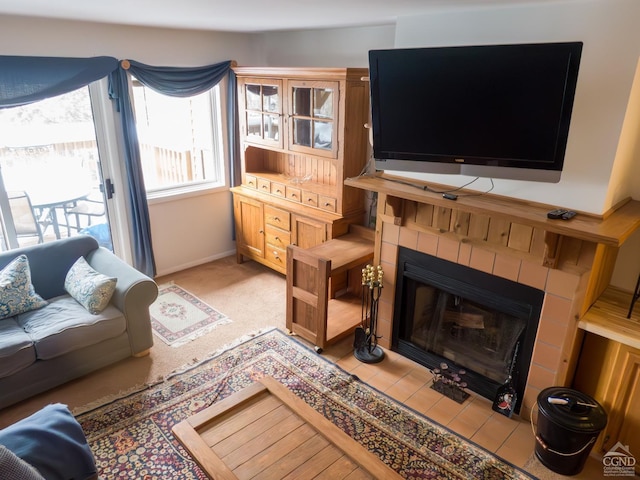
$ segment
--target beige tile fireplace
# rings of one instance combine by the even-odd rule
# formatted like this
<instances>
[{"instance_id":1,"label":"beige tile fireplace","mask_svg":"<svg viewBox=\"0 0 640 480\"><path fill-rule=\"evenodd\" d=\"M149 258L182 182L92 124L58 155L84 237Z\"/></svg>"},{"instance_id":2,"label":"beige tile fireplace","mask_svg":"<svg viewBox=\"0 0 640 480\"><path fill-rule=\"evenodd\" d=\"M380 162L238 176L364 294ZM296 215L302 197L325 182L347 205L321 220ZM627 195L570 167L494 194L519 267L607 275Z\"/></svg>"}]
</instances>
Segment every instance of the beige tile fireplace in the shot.
<instances>
[{"instance_id":1,"label":"beige tile fireplace","mask_svg":"<svg viewBox=\"0 0 640 480\"><path fill-rule=\"evenodd\" d=\"M546 216L549 206L533 205L491 196L460 198L454 202L415 188L376 177L362 177L356 180L349 180L348 184L378 192L375 262L383 266L385 282L379 308L378 334L382 336L378 343L385 348L391 348L398 247L405 247L544 291L544 299L520 415L528 419L539 392L546 387L559 385L570 386L578 357L583 333L578 327L578 321L608 284L619 246L636 226L619 227L619 231L605 235L602 226L605 221L598 218L577 218L570 222L547 220Z\"/></svg>"},{"instance_id":2,"label":"beige tile fireplace","mask_svg":"<svg viewBox=\"0 0 640 480\"><path fill-rule=\"evenodd\" d=\"M526 418L540 391L548 386L565 384L570 358L577 331L577 324L589 273L566 272L542 267L531 262L510 257L505 253L497 253L478 245L473 245L450 239L439 233L421 232L382 221L382 243L380 262L385 273L385 286L380 304L378 333L383 337L379 342L383 347L390 348L390 344L393 316L394 283L396 271L397 247L402 246L467 266L545 291L545 297L521 413Z\"/></svg>"}]
</instances>

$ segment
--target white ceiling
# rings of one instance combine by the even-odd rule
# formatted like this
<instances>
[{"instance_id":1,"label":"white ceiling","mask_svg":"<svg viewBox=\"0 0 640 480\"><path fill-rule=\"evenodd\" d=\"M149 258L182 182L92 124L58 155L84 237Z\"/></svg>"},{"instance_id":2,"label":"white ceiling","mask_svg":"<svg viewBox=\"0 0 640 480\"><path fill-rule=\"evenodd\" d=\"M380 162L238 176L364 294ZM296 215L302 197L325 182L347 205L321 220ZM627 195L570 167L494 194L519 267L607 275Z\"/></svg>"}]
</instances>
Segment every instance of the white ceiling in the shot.
<instances>
[{"instance_id":1,"label":"white ceiling","mask_svg":"<svg viewBox=\"0 0 640 480\"><path fill-rule=\"evenodd\" d=\"M393 23L398 17L424 13L433 9L485 6L503 4L550 3L559 0L335 0L31 0L0 0L0 14L89 21L118 24L189 29L248 32L376 25Z\"/></svg>"}]
</instances>

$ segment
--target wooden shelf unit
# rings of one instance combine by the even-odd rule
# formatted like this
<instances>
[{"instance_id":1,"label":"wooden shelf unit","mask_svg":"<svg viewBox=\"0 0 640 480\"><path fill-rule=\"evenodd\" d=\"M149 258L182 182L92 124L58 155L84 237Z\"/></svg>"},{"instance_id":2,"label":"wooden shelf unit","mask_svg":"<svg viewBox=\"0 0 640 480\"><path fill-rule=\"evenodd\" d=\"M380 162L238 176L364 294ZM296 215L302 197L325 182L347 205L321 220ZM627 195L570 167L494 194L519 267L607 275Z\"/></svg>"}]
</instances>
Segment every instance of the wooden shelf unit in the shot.
<instances>
[{"instance_id":1,"label":"wooden shelf unit","mask_svg":"<svg viewBox=\"0 0 640 480\"><path fill-rule=\"evenodd\" d=\"M300 336L315 345L316 350L320 352L329 345L352 334L362 321L362 268L372 261L374 248L374 231L358 225L350 225L350 233L304 250L294 246L287 247L287 300L286 327L292 333Z\"/></svg>"},{"instance_id":2,"label":"wooden shelf unit","mask_svg":"<svg viewBox=\"0 0 640 480\"><path fill-rule=\"evenodd\" d=\"M579 327L584 330L640 350L640 313L635 309L630 318L627 318L631 297L630 293L615 287L608 287L582 318L579 323Z\"/></svg>"},{"instance_id":3,"label":"wooden shelf unit","mask_svg":"<svg viewBox=\"0 0 640 480\"><path fill-rule=\"evenodd\" d=\"M614 287L609 287L579 322L580 328L586 331L579 363L574 382L575 388L590 395L600 403L608 413L608 422L603 432L599 437L594 449L602 454L606 453L618 442L627 446L636 459L640 457L640 410L638 406L640 402L640 312L634 311L629 319L627 316L632 294ZM640 475L640 467L636 465L636 473Z\"/></svg>"}]
</instances>

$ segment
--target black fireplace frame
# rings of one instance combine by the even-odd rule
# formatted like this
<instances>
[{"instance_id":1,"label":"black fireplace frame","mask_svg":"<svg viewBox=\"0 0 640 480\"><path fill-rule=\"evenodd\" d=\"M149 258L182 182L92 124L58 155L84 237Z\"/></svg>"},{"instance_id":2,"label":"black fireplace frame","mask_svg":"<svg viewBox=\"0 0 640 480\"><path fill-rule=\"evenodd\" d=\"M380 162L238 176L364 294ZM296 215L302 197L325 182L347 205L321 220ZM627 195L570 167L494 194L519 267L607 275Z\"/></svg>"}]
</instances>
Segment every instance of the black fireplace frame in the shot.
<instances>
[{"instance_id":1,"label":"black fireplace frame","mask_svg":"<svg viewBox=\"0 0 640 480\"><path fill-rule=\"evenodd\" d=\"M502 384L477 373L465 366L458 365L445 358L421 348L406 340L400 339L400 322L414 307L413 299L408 299L405 287L406 279L411 279L463 297L511 315L527 319L527 326L520 339L518 352L515 363L513 385L517 393L517 400L514 411L519 413L523 398L545 293L541 290L459 264L403 247L399 247L398 255L391 349L431 369L439 367L441 362L446 362L454 368L465 368L467 372L465 378L469 389L490 400L494 401L498 389Z\"/></svg>"}]
</instances>

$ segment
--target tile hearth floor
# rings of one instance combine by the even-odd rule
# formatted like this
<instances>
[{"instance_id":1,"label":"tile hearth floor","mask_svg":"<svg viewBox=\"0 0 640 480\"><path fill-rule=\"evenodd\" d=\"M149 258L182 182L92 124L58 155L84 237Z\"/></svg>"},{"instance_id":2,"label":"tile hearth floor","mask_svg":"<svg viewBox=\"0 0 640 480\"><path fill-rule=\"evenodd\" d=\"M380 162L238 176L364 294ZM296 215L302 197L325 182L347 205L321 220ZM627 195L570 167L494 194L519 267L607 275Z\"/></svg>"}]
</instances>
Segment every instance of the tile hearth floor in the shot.
<instances>
[{"instance_id":1,"label":"tile hearth floor","mask_svg":"<svg viewBox=\"0 0 640 480\"><path fill-rule=\"evenodd\" d=\"M352 354L352 339L348 339L326 348L322 355L373 387L424 415L519 467L524 467L534 451L535 441L531 423L515 415L510 419L492 410L492 402L471 392L471 396L463 404L459 404L430 388L432 376L428 369L394 352L385 350L385 359L377 364L366 364L359 362ZM595 479L604 478L602 463L591 455L581 473L570 477L557 474L539 465L534 474L545 479Z\"/></svg>"}]
</instances>

